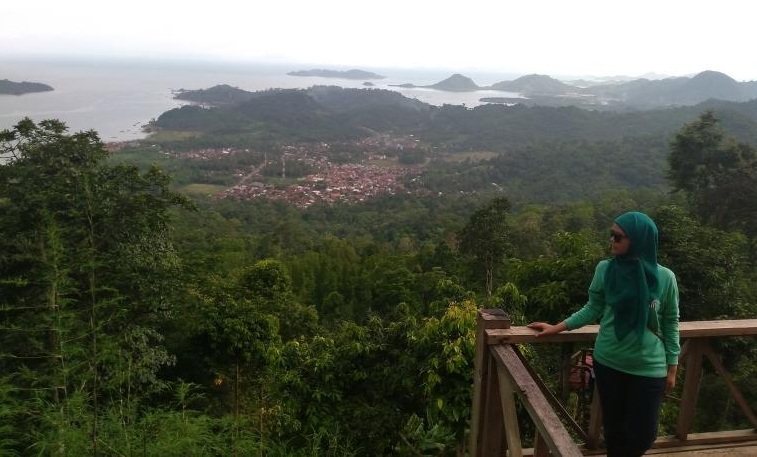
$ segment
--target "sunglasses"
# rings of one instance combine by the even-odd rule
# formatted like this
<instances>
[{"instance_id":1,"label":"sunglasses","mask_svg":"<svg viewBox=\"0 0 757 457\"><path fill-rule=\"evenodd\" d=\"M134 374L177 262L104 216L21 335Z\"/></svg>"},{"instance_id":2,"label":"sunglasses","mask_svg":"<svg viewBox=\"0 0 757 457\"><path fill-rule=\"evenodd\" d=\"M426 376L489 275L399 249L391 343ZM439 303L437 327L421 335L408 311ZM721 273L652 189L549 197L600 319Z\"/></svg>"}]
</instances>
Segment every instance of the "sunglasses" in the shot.
<instances>
[{"instance_id":1,"label":"sunglasses","mask_svg":"<svg viewBox=\"0 0 757 457\"><path fill-rule=\"evenodd\" d=\"M610 237L612 241L616 243L620 243L624 238L627 238L627 236L613 231L610 231Z\"/></svg>"}]
</instances>

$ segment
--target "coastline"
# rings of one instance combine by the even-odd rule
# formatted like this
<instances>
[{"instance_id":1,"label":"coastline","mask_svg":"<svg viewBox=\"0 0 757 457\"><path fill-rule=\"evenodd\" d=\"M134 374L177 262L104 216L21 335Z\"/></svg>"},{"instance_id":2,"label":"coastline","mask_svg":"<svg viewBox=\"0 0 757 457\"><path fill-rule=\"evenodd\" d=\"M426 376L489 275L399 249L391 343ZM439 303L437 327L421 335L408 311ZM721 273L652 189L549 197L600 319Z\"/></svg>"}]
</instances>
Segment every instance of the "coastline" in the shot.
<instances>
[{"instance_id":1,"label":"coastline","mask_svg":"<svg viewBox=\"0 0 757 457\"><path fill-rule=\"evenodd\" d=\"M381 80L373 80L370 89L363 85L363 79L290 76L285 73L299 69L293 65L238 64L182 61L178 62L128 61L19 60L7 62L0 77L12 80L41 81L55 88L52 92L29 93L18 97L0 96L0 130L12 127L25 116L38 122L45 119L58 119L66 123L70 131L96 130L105 143L147 139L148 134L141 128L163 113L187 103L173 98L176 91L183 89L205 89L225 83L251 92L275 88L288 89L302 89L319 85L332 85L346 88L393 90L406 97L437 106L449 104L471 107L483 104L480 98L494 95L491 91L469 92L447 92L423 87L405 88L389 86L410 83L420 86L434 84L451 75L451 70L365 69L387 77ZM471 72L470 77L480 85L489 84L508 77L507 75L488 75L479 77ZM508 93L497 92L502 97Z\"/></svg>"}]
</instances>

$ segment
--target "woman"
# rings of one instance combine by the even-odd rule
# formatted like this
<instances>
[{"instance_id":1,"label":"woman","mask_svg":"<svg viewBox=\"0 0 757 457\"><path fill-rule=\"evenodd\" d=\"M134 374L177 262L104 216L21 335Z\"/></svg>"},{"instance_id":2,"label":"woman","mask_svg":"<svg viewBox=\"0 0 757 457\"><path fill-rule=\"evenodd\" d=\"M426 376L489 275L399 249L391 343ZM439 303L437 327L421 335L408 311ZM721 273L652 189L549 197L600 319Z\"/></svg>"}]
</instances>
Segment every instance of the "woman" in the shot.
<instances>
[{"instance_id":1,"label":"woman","mask_svg":"<svg viewBox=\"0 0 757 457\"><path fill-rule=\"evenodd\" d=\"M680 348L678 326L679 313L677 283L673 272L657 263L658 230L655 224L646 214L630 211L618 217L610 231L611 259L599 262L589 289L589 299L584 307L557 325L540 322L531 323L527 326L538 331L537 336L553 334L578 328L600 319L600 327L593 352L595 378L602 406L604 433L608 456L640 456L649 449L656 438L659 413L663 395L674 387Z\"/></svg>"}]
</instances>

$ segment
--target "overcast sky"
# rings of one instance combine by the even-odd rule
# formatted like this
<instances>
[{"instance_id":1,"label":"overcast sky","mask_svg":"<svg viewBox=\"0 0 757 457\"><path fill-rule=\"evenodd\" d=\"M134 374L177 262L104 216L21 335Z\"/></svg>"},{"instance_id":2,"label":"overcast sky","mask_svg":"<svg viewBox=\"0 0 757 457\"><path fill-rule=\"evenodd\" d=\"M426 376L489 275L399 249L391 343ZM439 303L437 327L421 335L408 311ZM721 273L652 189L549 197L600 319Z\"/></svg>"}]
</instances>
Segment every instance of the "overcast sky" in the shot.
<instances>
[{"instance_id":1,"label":"overcast sky","mask_svg":"<svg viewBox=\"0 0 757 457\"><path fill-rule=\"evenodd\" d=\"M0 71L3 56L82 56L191 58L300 64L304 66L366 68L397 67L431 68L561 76L637 76L651 72L675 76L693 74L705 70L721 71L739 80L757 80L757 66L754 61L755 23L750 0L575 0L370 0L181 0L2 0L0 7Z\"/></svg>"}]
</instances>

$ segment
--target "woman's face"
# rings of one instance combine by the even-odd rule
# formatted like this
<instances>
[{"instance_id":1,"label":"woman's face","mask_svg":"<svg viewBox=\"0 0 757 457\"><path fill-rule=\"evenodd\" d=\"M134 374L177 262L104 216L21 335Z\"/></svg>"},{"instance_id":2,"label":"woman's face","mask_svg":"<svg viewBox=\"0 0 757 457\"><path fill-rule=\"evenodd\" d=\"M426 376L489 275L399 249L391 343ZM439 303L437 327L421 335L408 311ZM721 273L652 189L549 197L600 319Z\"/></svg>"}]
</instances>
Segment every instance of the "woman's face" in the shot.
<instances>
[{"instance_id":1,"label":"woman's face","mask_svg":"<svg viewBox=\"0 0 757 457\"><path fill-rule=\"evenodd\" d=\"M622 255L626 254L630 246L630 239L622 229L617 224L613 224L610 230L610 242L611 252L613 256Z\"/></svg>"}]
</instances>

